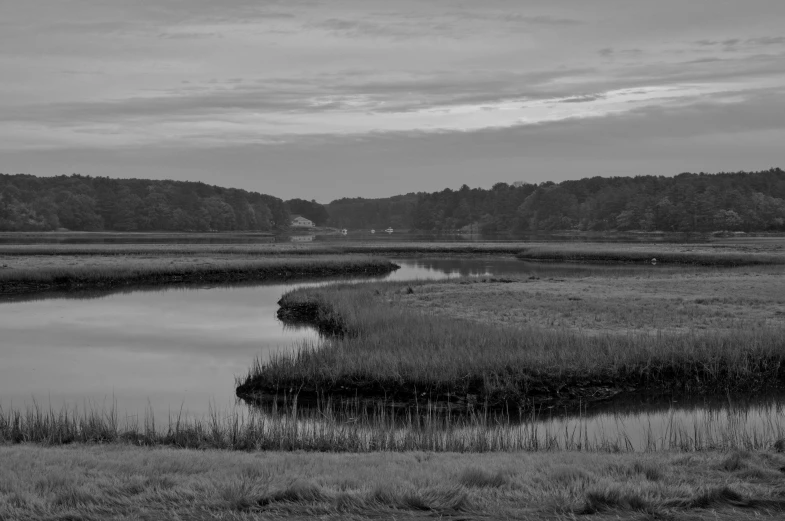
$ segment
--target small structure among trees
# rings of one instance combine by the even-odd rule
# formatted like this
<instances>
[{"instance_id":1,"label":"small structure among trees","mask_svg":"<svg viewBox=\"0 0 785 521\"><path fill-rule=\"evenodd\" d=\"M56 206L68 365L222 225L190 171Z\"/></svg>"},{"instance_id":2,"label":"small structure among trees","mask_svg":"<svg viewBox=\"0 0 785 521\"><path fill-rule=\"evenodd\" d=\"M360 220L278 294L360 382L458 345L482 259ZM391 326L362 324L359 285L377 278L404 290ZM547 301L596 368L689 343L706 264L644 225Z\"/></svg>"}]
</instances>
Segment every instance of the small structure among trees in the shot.
<instances>
[{"instance_id":1,"label":"small structure among trees","mask_svg":"<svg viewBox=\"0 0 785 521\"><path fill-rule=\"evenodd\" d=\"M298 215L293 215L291 221L291 227L306 227L310 228L315 226L314 222L302 216Z\"/></svg>"}]
</instances>

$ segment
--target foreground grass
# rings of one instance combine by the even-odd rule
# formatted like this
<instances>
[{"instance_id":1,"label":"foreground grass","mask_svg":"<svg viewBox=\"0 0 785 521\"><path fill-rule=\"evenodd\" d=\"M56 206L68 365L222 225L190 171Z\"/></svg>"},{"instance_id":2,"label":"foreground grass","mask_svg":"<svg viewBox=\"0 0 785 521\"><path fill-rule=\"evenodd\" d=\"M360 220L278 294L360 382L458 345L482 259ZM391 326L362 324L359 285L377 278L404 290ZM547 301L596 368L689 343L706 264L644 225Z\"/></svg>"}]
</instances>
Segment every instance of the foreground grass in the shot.
<instances>
[{"instance_id":1,"label":"foreground grass","mask_svg":"<svg viewBox=\"0 0 785 521\"><path fill-rule=\"evenodd\" d=\"M785 459L780 454L746 451L628 455L572 453L439 454L419 452L399 454L379 453L357 455L271 452L245 453L139 448L114 445L49 448L26 445L0 448L0 519L48 520L53 519L107 520L208 519L433 519L575 519L575 515L591 519L730 519L782 518L785 504L781 491L782 469Z\"/></svg>"},{"instance_id":2,"label":"foreground grass","mask_svg":"<svg viewBox=\"0 0 785 521\"><path fill-rule=\"evenodd\" d=\"M377 274L386 273L396 268L391 262L382 259L358 255L298 257L254 257L231 255L217 256L160 256L117 255L107 256L42 258L22 256L4 256L0 270L0 295L67 289L88 288L103 288L144 284L170 284L196 282L214 282L287 280L293 278L322 277L359 274Z\"/></svg>"},{"instance_id":3,"label":"foreground grass","mask_svg":"<svg viewBox=\"0 0 785 521\"><path fill-rule=\"evenodd\" d=\"M516 323L515 316L539 313L535 301L559 283L536 281L541 290L528 291L528 282L496 285L496 294L504 293L501 306L510 306L511 321L483 320L439 311L439 302L429 298L429 288L451 288L463 283L469 290L451 293L440 300L470 315L485 303L484 313L497 317L504 314L492 295L475 291L471 280L437 283L379 283L298 289L283 296L281 315L284 319L310 321L335 337L321 346L302 345L299 351L256 364L237 390L242 397L297 388L301 393L340 396L369 396L408 400L421 396L460 404L517 407L540 403L565 403L606 398L617 394L643 391L682 394L756 391L780 386L785 376L785 332L781 317L771 312L783 309L781 277L769 273L757 286L770 285L769 300L760 304L771 320L734 320L724 329L699 328L682 320L678 331L659 326L676 317L683 317L683 305L660 311L636 328L584 331L580 324L605 304L587 285L574 302L569 292L560 297L575 306L567 310L579 325L571 329L551 321L551 328L539 323ZM649 309L645 297L632 298L622 292L614 303L629 310L628 315L646 316ZM630 282L629 277L616 279L598 277L594 285L613 284L621 290ZM664 284L681 285L677 277L664 282L651 281L650 288L663 290ZM730 280L719 278L712 287L721 287ZM774 301L779 309L765 309ZM687 305L698 307L697 299Z\"/></svg>"}]
</instances>

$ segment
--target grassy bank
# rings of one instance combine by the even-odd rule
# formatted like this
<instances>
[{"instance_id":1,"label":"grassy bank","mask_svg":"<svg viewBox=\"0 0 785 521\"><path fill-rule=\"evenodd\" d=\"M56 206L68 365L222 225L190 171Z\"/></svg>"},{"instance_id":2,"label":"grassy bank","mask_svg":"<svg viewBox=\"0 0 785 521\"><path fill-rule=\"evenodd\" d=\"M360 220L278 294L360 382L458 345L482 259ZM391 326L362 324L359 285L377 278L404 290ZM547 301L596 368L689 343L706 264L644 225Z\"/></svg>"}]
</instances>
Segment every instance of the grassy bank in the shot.
<instances>
[{"instance_id":1,"label":"grassy bank","mask_svg":"<svg viewBox=\"0 0 785 521\"><path fill-rule=\"evenodd\" d=\"M660 453L655 456L572 453L439 454L418 452L402 454L377 453L357 455L281 453L235 453L142 448L116 445L45 448L30 446L0 447L0 518L39 521L55 519L103 520L160 519L314 519L355 520L399 518L408 519L498 519L565 520L580 517L590 519L701 519L724 520L782 518L785 507L780 487L785 459L780 454L761 452Z\"/></svg>"},{"instance_id":2,"label":"grassy bank","mask_svg":"<svg viewBox=\"0 0 785 521\"><path fill-rule=\"evenodd\" d=\"M56 244L0 245L0 255L50 256L55 255L89 256L93 255L190 254L294 255L354 254L405 255L417 255L452 254L457 255L488 254L501 254L512 255L521 251L524 243L469 243L463 242L449 243L381 242L330 242L305 244L297 243L232 244Z\"/></svg>"},{"instance_id":3,"label":"grassy bank","mask_svg":"<svg viewBox=\"0 0 785 521\"><path fill-rule=\"evenodd\" d=\"M136 256L125 255L109 257L90 257L87 261L77 258L60 257L44 263L23 257L5 258L0 273L0 295L10 295L45 291L96 288L111 288L134 285L155 285L203 282L273 281L297 278L326 277L362 274L370 275L387 273L397 268L394 264L382 259L363 256L338 256L253 258L232 256L220 257L181 257L171 256L147 258Z\"/></svg>"},{"instance_id":4,"label":"grassy bank","mask_svg":"<svg viewBox=\"0 0 785 521\"><path fill-rule=\"evenodd\" d=\"M670 266L645 267L616 265L558 264L537 264L529 277L498 279L488 277L417 284L414 292L387 292L385 299L421 312L498 326L523 329L530 327L567 331L582 335L679 333L724 332L734 329L750 330L785 327L785 269L777 266L765 266L736 269L713 269Z\"/></svg>"},{"instance_id":5,"label":"grassy bank","mask_svg":"<svg viewBox=\"0 0 785 521\"><path fill-rule=\"evenodd\" d=\"M736 251L722 247L710 248L693 245L677 246L669 245L597 244L569 244L528 246L521 249L516 255L521 260L553 262L632 263L679 264L703 266L722 266L785 265L785 251L774 246L768 251L743 251L741 247Z\"/></svg>"},{"instance_id":6,"label":"grassy bank","mask_svg":"<svg viewBox=\"0 0 785 521\"><path fill-rule=\"evenodd\" d=\"M659 393L694 394L756 391L780 386L785 378L785 325L779 313L785 314L781 276L763 272L756 286L769 292L750 289L759 313L769 313L764 321L757 316L729 318L727 312L733 308L712 290L731 282L732 275L715 273L716 279L700 292L687 302L683 294L661 295L667 285L688 288L677 275L667 280L649 280L650 298L628 286L630 278L597 277L592 284L582 282L574 293L563 289L556 307L567 309L575 327L566 327L554 309L534 304L541 298L547 302L551 291L571 284L561 279L490 283L501 301L469 279L460 281L345 285L295 290L282 297L280 316L287 320L311 321L327 333L338 334L322 346L303 345L299 351L256 364L238 388L238 395L273 394L289 389L299 390L301 396L315 395L384 397L405 403L421 398L466 406L480 405L515 407L548 404L568 405L642 391ZM707 318L720 321L712 307L705 313L684 316L684 308L699 309L701 296L721 309L725 305L725 328L711 328L700 322ZM614 316L614 307L641 321L633 327L601 327ZM610 285L621 292L607 300L598 289ZM529 323L515 319L523 314L540 318ZM613 299L614 304L603 314L597 312ZM601 324L585 331L583 325L590 321ZM461 288L436 297L443 288ZM750 281L742 278L730 291ZM744 301L730 301L744 307Z\"/></svg>"},{"instance_id":7,"label":"grassy bank","mask_svg":"<svg viewBox=\"0 0 785 521\"><path fill-rule=\"evenodd\" d=\"M442 255L459 256L516 255L525 260L628 263L649 262L654 258L663 263L727 266L771 264L785 264L785 239L767 240L726 241L715 243L677 244L667 243L645 244L638 243L526 242L416 242L370 241L295 243L233 244L24 244L20 245L0 244L0 261L4 255L44 256L147 255L241 255L256 256L348 254L369 254L389 256L427 256Z\"/></svg>"},{"instance_id":8,"label":"grassy bank","mask_svg":"<svg viewBox=\"0 0 785 521\"><path fill-rule=\"evenodd\" d=\"M325 400L315 406L301 407L297 401L281 406L273 405L223 412L213 410L205 416L197 417L175 412L163 423L149 411L141 417L118 414L117 408L43 408L35 404L21 408L0 409L0 445L35 444L50 446L77 444L113 444L190 449L267 450L364 453L421 451L475 453L528 451L641 452L731 450L772 450L785 443L785 428L778 403L760 404L754 413L749 408L726 405L715 411L700 409L668 410L637 418L628 416L531 416L515 417L505 411L497 412L481 409L458 415L432 404L403 411L382 402L370 408L358 400L336 402Z\"/></svg>"}]
</instances>

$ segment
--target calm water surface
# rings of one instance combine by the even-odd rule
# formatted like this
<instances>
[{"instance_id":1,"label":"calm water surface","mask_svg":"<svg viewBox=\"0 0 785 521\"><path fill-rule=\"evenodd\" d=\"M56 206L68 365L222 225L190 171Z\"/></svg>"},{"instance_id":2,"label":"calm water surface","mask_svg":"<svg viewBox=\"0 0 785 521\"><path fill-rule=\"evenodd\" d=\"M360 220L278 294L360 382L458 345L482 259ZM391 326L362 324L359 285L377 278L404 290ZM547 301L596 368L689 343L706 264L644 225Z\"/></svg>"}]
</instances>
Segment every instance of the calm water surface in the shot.
<instances>
[{"instance_id":1,"label":"calm water surface","mask_svg":"<svg viewBox=\"0 0 785 521\"><path fill-rule=\"evenodd\" d=\"M312 329L285 327L276 317L280 295L292 288L329 282L136 290L102 295L64 296L0 302L0 407L31 405L35 401L45 407L79 406L103 409L114 405L121 416L143 416L151 410L160 422L181 410L197 417L214 408L222 412L239 405L235 397L235 378L243 376L256 358L291 349L299 342L319 340ZM556 410L542 411L541 433L584 430L591 436L606 436L620 431L640 445L653 433L664 438L678 425L688 430L713 422L726 421L730 409L725 401L687 403L627 404L587 411L581 418L567 417ZM387 276L385 280L437 279L457 276L554 275L554 270L572 274L607 269L638 275L669 268L645 266L613 267L531 264L509 258L467 259L395 259L403 268ZM743 413L744 422L755 428L782 417L779 397L732 403L734 419Z\"/></svg>"},{"instance_id":2,"label":"calm water surface","mask_svg":"<svg viewBox=\"0 0 785 521\"><path fill-rule=\"evenodd\" d=\"M311 329L286 327L276 318L277 302L284 292L310 283L226 287L178 288L121 292L96 297L67 295L23 301L0 302L0 406L20 406L37 401L40 405L61 407L63 403L101 407L116 403L118 411L142 415L150 407L160 419L181 408L193 414L203 414L211 405L223 411L235 403L235 377L244 375L255 358L291 348L301 341L317 341L318 335ZM519 265L515 260L487 262L398 260L401 269L384 278L390 280L435 279L453 276L490 274L494 266Z\"/></svg>"}]
</instances>

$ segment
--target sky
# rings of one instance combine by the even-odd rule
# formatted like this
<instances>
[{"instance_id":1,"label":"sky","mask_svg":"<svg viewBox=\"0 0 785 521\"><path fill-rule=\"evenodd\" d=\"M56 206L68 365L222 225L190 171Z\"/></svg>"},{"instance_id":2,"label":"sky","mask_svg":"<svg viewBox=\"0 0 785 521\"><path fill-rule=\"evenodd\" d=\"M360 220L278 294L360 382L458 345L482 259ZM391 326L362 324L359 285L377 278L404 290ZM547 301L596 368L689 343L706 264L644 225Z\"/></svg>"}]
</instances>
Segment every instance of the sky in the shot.
<instances>
[{"instance_id":1,"label":"sky","mask_svg":"<svg viewBox=\"0 0 785 521\"><path fill-rule=\"evenodd\" d=\"M497 182L543 182L597 176L674 175L682 172L758 170L785 166L785 3L781 0L385 0L0 0L0 172L51 175L78 173L95 176L191 180L325 203L340 197L380 197L466 185L488 188Z\"/></svg>"}]
</instances>

